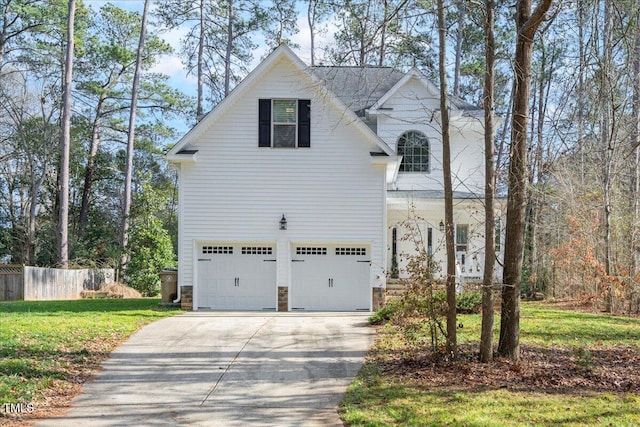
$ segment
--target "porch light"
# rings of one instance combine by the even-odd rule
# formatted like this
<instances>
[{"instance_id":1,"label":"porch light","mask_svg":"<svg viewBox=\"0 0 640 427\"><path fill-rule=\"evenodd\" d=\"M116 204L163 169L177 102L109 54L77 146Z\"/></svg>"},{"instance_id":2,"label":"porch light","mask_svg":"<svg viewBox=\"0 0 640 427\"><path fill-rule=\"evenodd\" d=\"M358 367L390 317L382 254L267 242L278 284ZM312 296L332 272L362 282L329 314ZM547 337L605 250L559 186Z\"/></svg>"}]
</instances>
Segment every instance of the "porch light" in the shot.
<instances>
[{"instance_id":1,"label":"porch light","mask_svg":"<svg viewBox=\"0 0 640 427\"><path fill-rule=\"evenodd\" d=\"M445 225L442 220L441 220L439 224L439 230L440 232L444 232L445 228Z\"/></svg>"},{"instance_id":2,"label":"porch light","mask_svg":"<svg viewBox=\"0 0 640 427\"><path fill-rule=\"evenodd\" d=\"M280 226L280 230L286 230L287 228L287 220L284 214L283 213L282 217L279 222Z\"/></svg>"}]
</instances>

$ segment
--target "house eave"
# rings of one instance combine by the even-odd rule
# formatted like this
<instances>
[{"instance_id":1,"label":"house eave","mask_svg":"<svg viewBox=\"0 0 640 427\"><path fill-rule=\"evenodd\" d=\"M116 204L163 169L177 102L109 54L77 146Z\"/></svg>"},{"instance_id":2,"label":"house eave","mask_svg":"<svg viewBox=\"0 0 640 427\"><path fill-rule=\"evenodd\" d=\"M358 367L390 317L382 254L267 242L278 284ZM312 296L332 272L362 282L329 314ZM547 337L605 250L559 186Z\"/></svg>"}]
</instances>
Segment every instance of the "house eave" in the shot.
<instances>
[{"instance_id":1,"label":"house eave","mask_svg":"<svg viewBox=\"0 0 640 427\"><path fill-rule=\"evenodd\" d=\"M197 162L197 150L193 151L194 150L185 150L185 152L179 152L175 154L169 154L165 155L166 160L170 163L181 164L193 164Z\"/></svg>"},{"instance_id":2,"label":"house eave","mask_svg":"<svg viewBox=\"0 0 640 427\"><path fill-rule=\"evenodd\" d=\"M386 155L386 153L371 153L371 164L376 165L386 165L386 183L389 184L393 183L397 178L398 173L402 158L402 156L392 155Z\"/></svg>"}]
</instances>

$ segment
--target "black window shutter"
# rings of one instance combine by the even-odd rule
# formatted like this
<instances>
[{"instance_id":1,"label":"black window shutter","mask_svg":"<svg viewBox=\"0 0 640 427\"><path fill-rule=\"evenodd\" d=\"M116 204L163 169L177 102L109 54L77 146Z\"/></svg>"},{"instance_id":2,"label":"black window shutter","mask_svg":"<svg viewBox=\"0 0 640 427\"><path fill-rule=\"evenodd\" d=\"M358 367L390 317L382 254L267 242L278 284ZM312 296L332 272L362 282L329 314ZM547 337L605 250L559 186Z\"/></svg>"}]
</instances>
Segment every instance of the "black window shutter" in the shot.
<instances>
[{"instance_id":1,"label":"black window shutter","mask_svg":"<svg viewBox=\"0 0 640 427\"><path fill-rule=\"evenodd\" d=\"M310 100L298 100L298 147L310 147Z\"/></svg>"},{"instance_id":2,"label":"black window shutter","mask_svg":"<svg viewBox=\"0 0 640 427\"><path fill-rule=\"evenodd\" d=\"M271 147L271 99L259 99L259 147Z\"/></svg>"}]
</instances>

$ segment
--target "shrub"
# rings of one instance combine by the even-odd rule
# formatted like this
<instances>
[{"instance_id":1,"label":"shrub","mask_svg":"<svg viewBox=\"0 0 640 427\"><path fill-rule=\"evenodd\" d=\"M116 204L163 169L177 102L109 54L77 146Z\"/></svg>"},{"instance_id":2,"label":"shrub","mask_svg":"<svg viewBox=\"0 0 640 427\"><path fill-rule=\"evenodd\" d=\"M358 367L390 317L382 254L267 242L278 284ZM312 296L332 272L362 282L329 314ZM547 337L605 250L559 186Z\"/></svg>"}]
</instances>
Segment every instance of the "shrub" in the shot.
<instances>
[{"instance_id":1,"label":"shrub","mask_svg":"<svg viewBox=\"0 0 640 427\"><path fill-rule=\"evenodd\" d=\"M456 294L456 309L458 314L473 314L481 312L482 305L482 296L481 292L464 292ZM439 291L434 294L434 302L439 307L439 311L444 317L447 311L446 292L444 291Z\"/></svg>"},{"instance_id":2,"label":"shrub","mask_svg":"<svg viewBox=\"0 0 640 427\"><path fill-rule=\"evenodd\" d=\"M473 314L480 313L482 308L482 296L481 292L464 292L457 295L457 303L456 301L457 312L461 314Z\"/></svg>"},{"instance_id":3,"label":"shrub","mask_svg":"<svg viewBox=\"0 0 640 427\"><path fill-rule=\"evenodd\" d=\"M372 325L377 325L385 323L392 319L392 318L398 311L401 305L399 300L393 300L389 301L371 316L369 318L369 323Z\"/></svg>"},{"instance_id":4,"label":"shrub","mask_svg":"<svg viewBox=\"0 0 640 427\"><path fill-rule=\"evenodd\" d=\"M145 297L158 295L160 288L160 282L159 273L165 268L174 266L173 246L170 237L157 218L151 216L147 220L132 227L129 248L129 259L126 269L126 281L128 285L137 290Z\"/></svg>"}]
</instances>

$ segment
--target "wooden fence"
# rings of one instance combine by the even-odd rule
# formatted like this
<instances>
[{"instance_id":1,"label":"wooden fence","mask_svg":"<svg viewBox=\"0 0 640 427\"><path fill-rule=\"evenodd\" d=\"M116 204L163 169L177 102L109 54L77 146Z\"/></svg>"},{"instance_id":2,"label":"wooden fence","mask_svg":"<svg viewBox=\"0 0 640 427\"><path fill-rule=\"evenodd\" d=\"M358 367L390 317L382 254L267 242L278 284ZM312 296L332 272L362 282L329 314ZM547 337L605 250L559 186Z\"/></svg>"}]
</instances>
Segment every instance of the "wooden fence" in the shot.
<instances>
[{"instance_id":1,"label":"wooden fence","mask_svg":"<svg viewBox=\"0 0 640 427\"><path fill-rule=\"evenodd\" d=\"M1 265L0 270L0 301L27 300L52 300L79 299L82 290L97 290L101 285L114 282L115 273L113 269L61 269L23 266L19 265Z\"/></svg>"},{"instance_id":2,"label":"wooden fence","mask_svg":"<svg viewBox=\"0 0 640 427\"><path fill-rule=\"evenodd\" d=\"M2 265L0 268L0 301L7 301L22 300L24 299L23 272L23 266L19 265Z\"/></svg>"}]
</instances>

